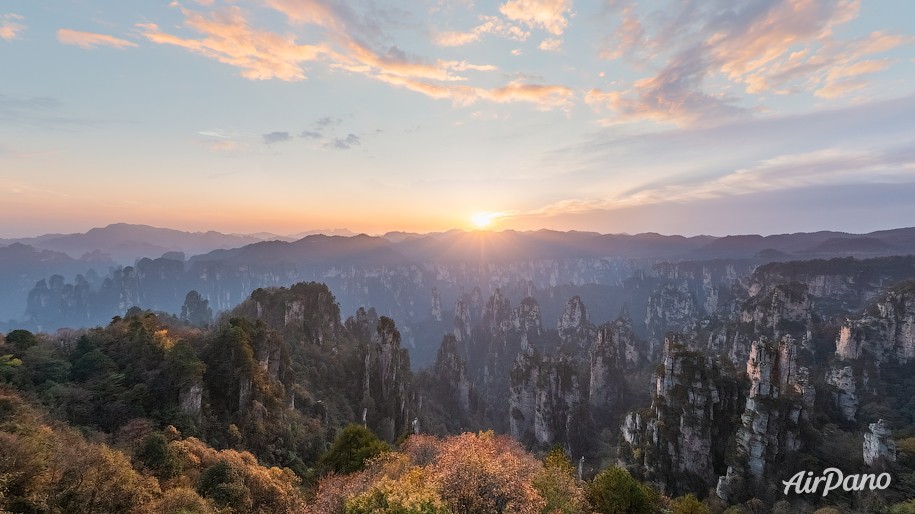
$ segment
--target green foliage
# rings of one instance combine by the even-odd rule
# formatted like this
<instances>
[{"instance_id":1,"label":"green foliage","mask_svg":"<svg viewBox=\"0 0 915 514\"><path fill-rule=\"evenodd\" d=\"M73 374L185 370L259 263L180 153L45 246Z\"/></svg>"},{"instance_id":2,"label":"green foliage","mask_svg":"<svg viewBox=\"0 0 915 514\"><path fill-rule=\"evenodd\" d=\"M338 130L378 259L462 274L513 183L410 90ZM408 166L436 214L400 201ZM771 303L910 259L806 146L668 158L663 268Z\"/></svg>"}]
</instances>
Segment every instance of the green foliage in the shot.
<instances>
[{"instance_id":1,"label":"green foliage","mask_svg":"<svg viewBox=\"0 0 915 514\"><path fill-rule=\"evenodd\" d=\"M915 514L915 500L909 500L909 501L897 503L891 506L887 510L887 514Z\"/></svg>"},{"instance_id":2,"label":"green foliage","mask_svg":"<svg viewBox=\"0 0 915 514\"><path fill-rule=\"evenodd\" d=\"M701 502L693 494L689 494L677 498L671 501L670 510L671 514L711 514L710 508Z\"/></svg>"},{"instance_id":3,"label":"green foliage","mask_svg":"<svg viewBox=\"0 0 915 514\"><path fill-rule=\"evenodd\" d=\"M188 292L181 310L180 318L189 324L195 326L205 326L210 324L213 320L212 310L209 306L209 301L204 299L197 291L193 290Z\"/></svg>"},{"instance_id":4,"label":"green foliage","mask_svg":"<svg viewBox=\"0 0 915 514\"><path fill-rule=\"evenodd\" d=\"M331 446L321 457L318 465L327 472L350 473L363 469L369 460L385 452L390 451L390 447L369 430L361 425L351 424L341 430Z\"/></svg>"},{"instance_id":5,"label":"green foliage","mask_svg":"<svg viewBox=\"0 0 915 514\"><path fill-rule=\"evenodd\" d=\"M20 355L28 349L38 343L36 336L30 331L18 329L20 330L13 330L6 335L6 344L13 349L16 355Z\"/></svg>"},{"instance_id":6,"label":"green foliage","mask_svg":"<svg viewBox=\"0 0 915 514\"><path fill-rule=\"evenodd\" d=\"M576 471L573 464L562 447L557 445L555 446L544 456L543 461L544 467L551 469L555 469L560 472L574 477Z\"/></svg>"},{"instance_id":7,"label":"green foliage","mask_svg":"<svg viewBox=\"0 0 915 514\"><path fill-rule=\"evenodd\" d=\"M548 464L533 478L532 483L534 488L544 500L545 504L541 512L545 514L589 514L590 510L584 490L578 480L569 472L569 468L562 465L553 465Z\"/></svg>"},{"instance_id":8,"label":"green foliage","mask_svg":"<svg viewBox=\"0 0 915 514\"><path fill-rule=\"evenodd\" d=\"M201 472L196 491L204 497L212 499L219 506L226 507L238 505L251 495L244 481L242 473L231 466L225 461L220 461Z\"/></svg>"},{"instance_id":9,"label":"green foliage","mask_svg":"<svg viewBox=\"0 0 915 514\"><path fill-rule=\"evenodd\" d=\"M142 464L156 475L159 479L169 479L178 476L181 471L181 465L180 460L173 450L169 447L168 442L164 435L158 433L154 433L149 435L144 439L138 452L137 457Z\"/></svg>"},{"instance_id":10,"label":"green foliage","mask_svg":"<svg viewBox=\"0 0 915 514\"><path fill-rule=\"evenodd\" d=\"M588 497L593 508L600 514L650 514L658 511L658 500L654 491L639 482L624 469L619 467L612 467L601 472L592 480L588 487Z\"/></svg>"}]
</instances>

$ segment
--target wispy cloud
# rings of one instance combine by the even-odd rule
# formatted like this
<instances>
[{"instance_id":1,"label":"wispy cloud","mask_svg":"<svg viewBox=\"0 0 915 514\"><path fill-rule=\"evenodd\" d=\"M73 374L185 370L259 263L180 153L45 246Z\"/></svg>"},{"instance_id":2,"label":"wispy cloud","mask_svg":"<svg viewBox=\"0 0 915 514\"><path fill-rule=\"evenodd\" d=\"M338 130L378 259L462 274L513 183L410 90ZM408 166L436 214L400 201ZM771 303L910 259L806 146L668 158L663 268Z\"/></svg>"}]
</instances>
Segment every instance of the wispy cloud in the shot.
<instances>
[{"instance_id":1,"label":"wispy cloud","mask_svg":"<svg viewBox=\"0 0 915 514\"><path fill-rule=\"evenodd\" d=\"M410 53L395 45L389 44L377 16L359 14L346 4L324 0L267 0L267 5L285 15L294 26L317 26L320 30L312 33L323 36L323 42L312 45L299 45L293 35L281 36L271 31L256 29L249 26L245 12L235 6L214 11L207 16L179 6L185 18L184 26L206 36L201 39L191 39L167 33L154 24L139 25L147 38L156 43L174 45L242 69L242 76L249 79L301 80L305 78L304 63L321 62L333 70L363 75L389 85L399 87L437 99L447 99L460 107L484 100L502 103L513 102L535 103L541 109L568 107L573 96L569 87L558 85L513 82L495 87L472 85L475 74L496 72L497 66L460 60L428 59ZM482 30L503 30L497 19L483 21L493 26Z\"/></svg>"},{"instance_id":2,"label":"wispy cloud","mask_svg":"<svg viewBox=\"0 0 915 514\"><path fill-rule=\"evenodd\" d=\"M302 80L306 78L302 64L314 60L324 51L320 46L298 44L295 37L250 28L241 8L233 6L226 9L213 12L210 17L182 8L186 27L204 36L202 39L185 38L163 32L156 24L142 24L138 25L149 40L155 43L173 45L241 69L243 77L254 80L265 80L274 78L286 81Z\"/></svg>"},{"instance_id":3,"label":"wispy cloud","mask_svg":"<svg viewBox=\"0 0 915 514\"><path fill-rule=\"evenodd\" d=\"M8 41L18 38L19 33L25 30L27 28L19 22L25 18L20 15L12 13L0 15L0 39Z\"/></svg>"},{"instance_id":4,"label":"wispy cloud","mask_svg":"<svg viewBox=\"0 0 915 514\"><path fill-rule=\"evenodd\" d=\"M479 41L486 35L492 35L517 41L526 41L530 36L530 32L525 30L514 24L508 22L497 16L484 15L480 15L479 18L480 23L467 32L457 31L447 31L438 33L435 37L435 43L439 45L448 47L461 46Z\"/></svg>"},{"instance_id":5,"label":"wispy cloud","mask_svg":"<svg viewBox=\"0 0 915 514\"><path fill-rule=\"evenodd\" d=\"M612 109L618 121L648 119L681 125L717 123L745 115L757 105L745 105L720 86L712 88L709 83L719 78L742 87L750 95L808 92L824 98L835 98L867 87L867 75L886 69L892 62L870 57L914 41L911 37L880 32L855 40L841 40L835 30L859 16L860 0L777 0L740 4L727 1L689 2L681 6L640 16L636 2L620 0L613 3L618 24L611 36L604 41L603 57L612 59L627 57L645 67L655 67L659 61L665 63L656 74L634 82L628 87L610 91L593 90L589 97L591 106Z\"/></svg>"},{"instance_id":6,"label":"wispy cloud","mask_svg":"<svg viewBox=\"0 0 915 514\"><path fill-rule=\"evenodd\" d=\"M915 183L915 152L907 147L878 151L852 151L835 148L800 154L784 155L761 161L750 167L737 169L715 178L678 184L661 184L605 197L579 198L564 199L535 209L513 212L509 217L545 217L638 207L650 205L698 202L720 198L816 187L886 183L891 184Z\"/></svg>"},{"instance_id":7,"label":"wispy cloud","mask_svg":"<svg viewBox=\"0 0 915 514\"><path fill-rule=\"evenodd\" d=\"M583 144L571 146L546 158L574 171L537 179L589 185L586 193L567 191L562 198L541 207L519 212L518 216L550 216L666 204L701 203L706 200L831 187L849 187L880 183L888 184L915 183L915 154L912 136L915 125L915 96L786 116L749 119L717 126L683 128L626 136L613 129L602 131Z\"/></svg>"},{"instance_id":8,"label":"wispy cloud","mask_svg":"<svg viewBox=\"0 0 915 514\"><path fill-rule=\"evenodd\" d=\"M60 43L64 44L77 46L86 49L94 49L100 46L105 46L120 49L131 47L137 47L136 43L108 35L67 29L61 29L57 31L57 38Z\"/></svg>"}]
</instances>

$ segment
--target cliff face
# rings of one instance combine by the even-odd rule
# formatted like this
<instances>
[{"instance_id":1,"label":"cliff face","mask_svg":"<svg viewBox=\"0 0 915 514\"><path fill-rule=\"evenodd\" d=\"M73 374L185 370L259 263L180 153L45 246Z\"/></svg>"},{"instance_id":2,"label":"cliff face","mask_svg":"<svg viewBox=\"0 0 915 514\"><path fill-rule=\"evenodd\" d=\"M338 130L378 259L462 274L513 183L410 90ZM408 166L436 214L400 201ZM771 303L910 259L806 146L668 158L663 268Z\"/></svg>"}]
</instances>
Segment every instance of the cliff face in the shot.
<instances>
[{"instance_id":1,"label":"cliff face","mask_svg":"<svg viewBox=\"0 0 915 514\"><path fill-rule=\"evenodd\" d=\"M690 291L687 283L684 281L677 284L667 283L654 292L648 299L647 311L645 321L649 338L660 341L669 332L684 332L692 330L701 316L695 295Z\"/></svg>"},{"instance_id":2,"label":"cliff face","mask_svg":"<svg viewBox=\"0 0 915 514\"><path fill-rule=\"evenodd\" d=\"M441 296L437 287L433 287L431 297L431 310L430 312L431 318L437 321L442 321L442 309Z\"/></svg>"},{"instance_id":3,"label":"cliff face","mask_svg":"<svg viewBox=\"0 0 915 514\"><path fill-rule=\"evenodd\" d=\"M405 433L411 425L413 409L412 403L411 376L408 351L401 347L401 338L393 320L383 316L378 320L375 332L365 348L364 359L362 400L368 421L378 428L378 436L391 441Z\"/></svg>"},{"instance_id":4,"label":"cliff face","mask_svg":"<svg viewBox=\"0 0 915 514\"><path fill-rule=\"evenodd\" d=\"M587 308L579 296L574 296L568 302L565 309L557 323L557 329L561 343L561 350L569 354L577 356L584 356L593 340L595 329L590 320Z\"/></svg>"},{"instance_id":5,"label":"cliff face","mask_svg":"<svg viewBox=\"0 0 915 514\"><path fill-rule=\"evenodd\" d=\"M471 331L473 326L472 321L471 309L469 303L460 298L455 302L453 321L453 334L457 342L469 342Z\"/></svg>"},{"instance_id":6,"label":"cliff face","mask_svg":"<svg viewBox=\"0 0 915 514\"><path fill-rule=\"evenodd\" d=\"M658 369L654 394L650 410L628 413L621 428L621 436L624 443L622 455L649 480L657 483L672 494L706 488L714 483L718 472L723 468L724 446L717 443L733 433L732 419L736 413L739 397L736 379L725 376L715 359L694 350L690 341L680 334L672 333L665 339L662 365Z\"/></svg>"},{"instance_id":7,"label":"cliff face","mask_svg":"<svg viewBox=\"0 0 915 514\"><path fill-rule=\"evenodd\" d=\"M831 398L835 407L846 421L856 421L862 396L873 395L880 387L885 387L884 368L907 364L915 358L915 283L909 282L897 285L881 295L856 318L845 320L835 341L835 355L838 360L826 371L825 380L832 388Z\"/></svg>"},{"instance_id":8,"label":"cliff face","mask_svg":"<svg viewBox=\"0 0 915 514\"><path fill-rule=\"evenodd\" d=\"M876 422L869 424L869 430L864 434L863 451L863 458L866 465L874 467L882 466L888 463L896 461L896 444L892 437L892 433L887 422L881 419Z\"/></svg>"},{"instance_id":9,"label":"cliff face","mask_svg":"<svg viewBox=\"0 0 915 514\"><path fill-rule=\"evenodd\" d=\"M719 479L716 490L717 496L728 501L739 501L764 487L766 476L773 474L772 463L801 448L800 428L813 404L815 393L809 381L809 371L805 367L798 368L796 360L798 345L796 339L786 335L776 342L771 342L764 337L753 342L746 368L750 381L749 395L736 434L736 456L730 464L725 475Z\"/></svg>"},{"instance_id":10,"label":"cliff face","mask_svg":"<svg viewBox=\"0 0 915 514\"><path fill-rule=\"evenodd\" d=\"M907 287L903 286L894 289L883 295L858 319L849 319L843 324L836 342L836 355L843 360L855 360L867 354L878 363L889 361L904 363L915 358L915 284L911 284Z\"/></svg>"},{"instance_id":11,"label":"cliff face","mask_svg":"<svg viewBox=\"0 0 915 514\"><path fill-rule=\"evenodd\" d=\"M589 366L588 403L593 416L599 423L608 421L625 393L625 374L637 369L645 361L644 346L637 341L628 318L620 318L614 322L601 325L597 330L596 336L589 352Z\"/></svg>"},{"instance_id":12,"label":"cliff face","mask_svg":"<svg viewBox=\"0 0 915 514\"><path fill-rule=\"evenodd\" d=\"M582 408L583 398L579 366L567 356L544 356L530 345L526 345L518 355L512 370L509 403L510 418L509 423L511 435L516 439L548 448L557 442L570 442L576 430L584 421Z\"/></svg>"},{"instance_id":13,"label":"cliff face","mask_svg":"<svg viewBox=\"0 0 915 514\"><path fill-rule=\"evenodd\" d=\"M529 296L522 300L518 308L513 309L510 320L514 329L525 333L529 336L538 336L542 335L543 331L540 308L538 302L533 298Z\"/></svg>"},{"instance_id":14,"label":"cliff face","mask_svg":"<svg viewBox=\"0 0 915 514\"><path fill-rule=\"evenodd\" d=\"M457 341L455 335L445 335L439 349L435 365L433 369L433 375L439 386L444 390L444 394L450 402L445 402L450 405L451 401L460 410L459 414L469 413L471 405L472 385L467 375L465 362L458 353Z\"/></svg>"}]
</instances>

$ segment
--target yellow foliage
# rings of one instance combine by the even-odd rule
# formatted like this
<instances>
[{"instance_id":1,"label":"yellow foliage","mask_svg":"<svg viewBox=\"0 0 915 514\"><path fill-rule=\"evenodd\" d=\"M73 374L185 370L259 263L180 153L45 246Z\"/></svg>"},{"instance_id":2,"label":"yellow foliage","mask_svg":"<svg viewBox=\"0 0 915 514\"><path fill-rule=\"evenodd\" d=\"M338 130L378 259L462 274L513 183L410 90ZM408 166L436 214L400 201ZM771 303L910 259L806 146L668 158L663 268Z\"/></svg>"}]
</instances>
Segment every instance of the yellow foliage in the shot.
<instances>
[{"instance_id":1,"label":"yellow foliage","mask_svg":"<svg viewBox=\"0 0 915 514\"><path fill-rule=\"evenodd\" d=\"M171 338L167 329L161 329L154 332L154 340L157 346L166 351L170 350L175 346L176 341Z\"/></svg>"}]
</instances>

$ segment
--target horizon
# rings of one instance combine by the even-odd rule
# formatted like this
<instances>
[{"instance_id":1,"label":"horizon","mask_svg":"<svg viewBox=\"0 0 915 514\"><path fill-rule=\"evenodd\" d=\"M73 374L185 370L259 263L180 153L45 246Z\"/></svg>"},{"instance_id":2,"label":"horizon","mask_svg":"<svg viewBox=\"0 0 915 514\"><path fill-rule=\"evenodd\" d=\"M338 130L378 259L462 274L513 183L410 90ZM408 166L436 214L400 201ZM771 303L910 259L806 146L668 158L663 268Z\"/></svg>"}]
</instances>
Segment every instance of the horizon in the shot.
<instances>
[{"instance_id":1,"label":"horizon","mask_svg":"<svg viewBox=\"0 0 915 514\"><path fill-rule=\"evenodd\" d=\"M778 231L770 233L752 233L748 232L721 234L699 233L692 234L674 233L666 233L657 231L633 232L604 232L589 230L558 230L546 228L524 229L503 228L503 229L475 227L465 228L457 227L444 230L437 230L425 232L418 232L399 230L391 230L380 233L357 232L344 227L331 229L306 229L287 234L281 234L268 231L242 232L223 231L214 229L190 230L164 226L158 226L142 223L113 222L100 226L95 226L75 232L56 232L38 233L21 236L11 236L0 234L0 240L20 240L51 236L68 236L85 234L92 230L105 229L118 226L149 228L160 230L171 230L191 234L215 233L228 236L260 238L264 241L271 240L262 236L273 236L296 240L317 235L332 237L346 237L365 236L381 238L396 234L424 236L459 232L467 234L476 233L492 233L497 234L505 232L522 233L552 232L565 233L589 233L604 236L625 236L656 235L662 237L679 237L694 238L705 237L718 239L728 237L760 236L765 237L798 234L811 234L827 232L857 236L862 236L877 232L911 229L915 226L896 226L879 228L865 232L827 229L804 231Z\"/></svg>"},{"instance_id":2,"label":"horizon","mask_svg":"<svg viewBox=\"0 0 915 514\"><path fill-rule=\"evenodd\" d=\"M571 0L505 0L493 2L333 2L329 0L191 0L159 5L112 6L95 0L79 3L16 1L0 9L0 65L6 73L0 96L0 184L5 206L0 232L14 237L51 232L70 233L107 224L114 213L125 222L232 233L297 233L303 227L347 227L356 233L433 232L457 228L582 230L604 233L731 234L833 230L863 233L883 228L888 220L915 219L915 154L910 150L915 132L915 30L903 21L915 17L915 4L899 0L878 3L782 0L763 4L707 3L694 8L674 2L588 4Z\"/></svg>"}]
</instances>

